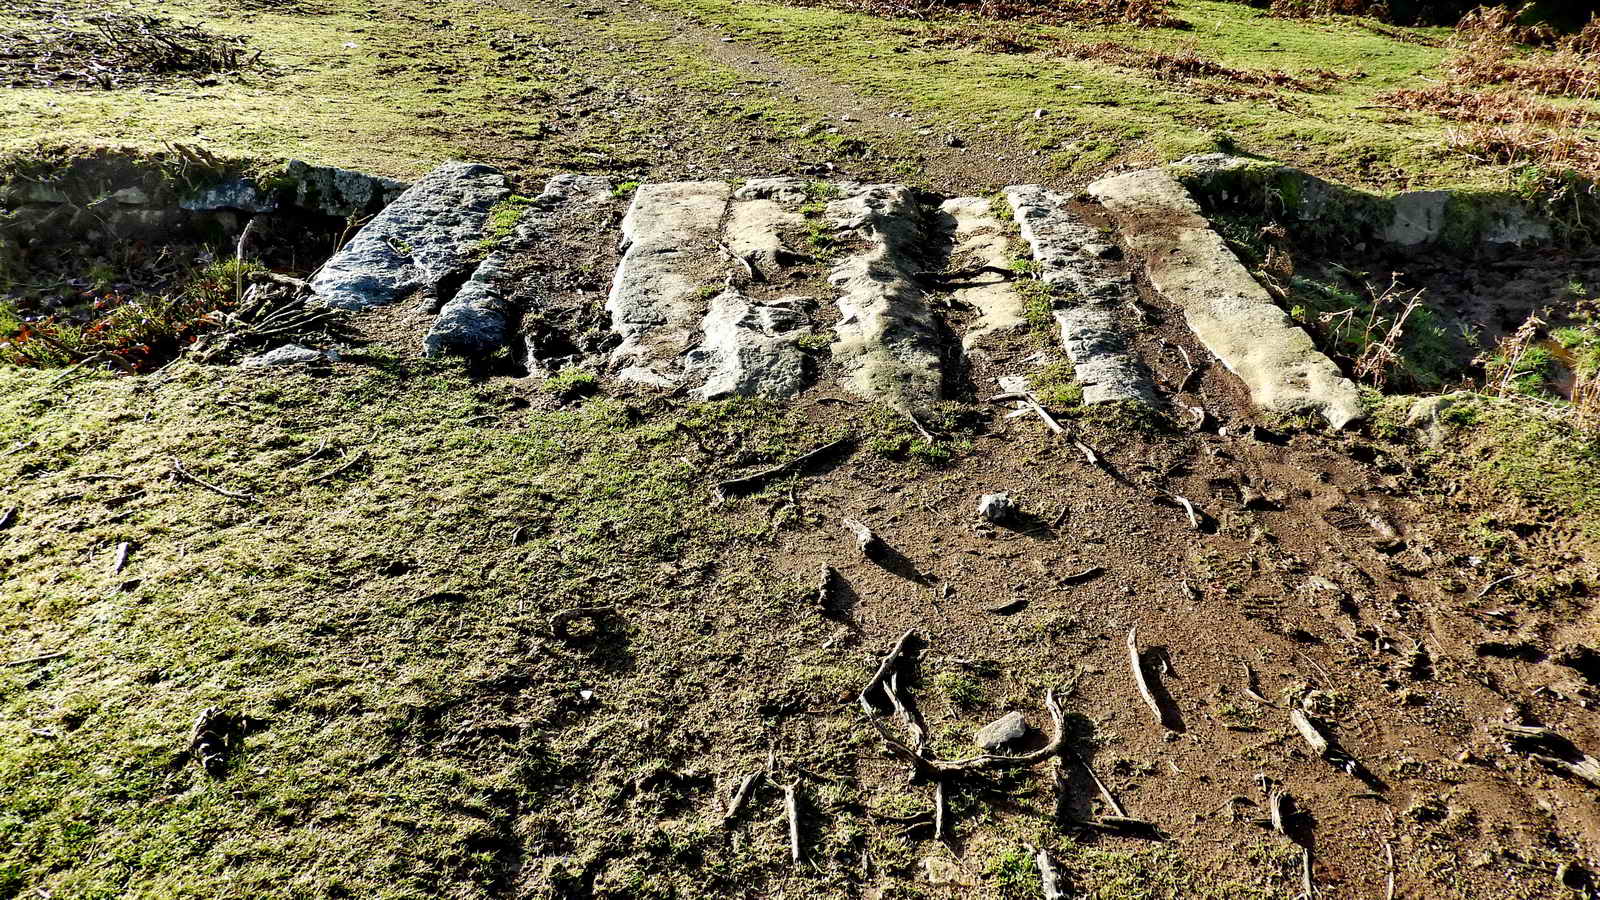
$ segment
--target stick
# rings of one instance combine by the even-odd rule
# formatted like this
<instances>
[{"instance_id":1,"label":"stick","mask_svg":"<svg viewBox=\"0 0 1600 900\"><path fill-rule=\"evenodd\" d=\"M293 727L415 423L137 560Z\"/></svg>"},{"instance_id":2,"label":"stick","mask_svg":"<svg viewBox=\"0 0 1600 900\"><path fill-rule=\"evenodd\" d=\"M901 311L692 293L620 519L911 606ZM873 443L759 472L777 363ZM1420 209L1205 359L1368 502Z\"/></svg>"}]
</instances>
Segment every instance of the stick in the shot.
<instances>
[{"instance_id":1,"label":"stick","mask_svg":"<svg viewBox=\"0 0 1600 900\"><path fill-rule=\"evenodd\" d=\"M1302 871L1303 893L1305 900L1316 900L1317 894L1313 878L1313 870L1311 852L1309 847L1302 846Z\"/></svg>"},{"instance_id":2,"label":"stick","mask_svg":"<svg viewBox=\"0 0 1600 900\"><path fill-rule=\"evenodd\" d=\"M1330 742L1305 711L1299 708L1292 708L1289 713L1290 720L1296 729L1318 757L1327 759L1331 749Z\"/></svg>"},{"instance_id":3,"label":"stick","mask_svg":"<svg viewBox=\"0 0 1600 900\"><path fill-rule=\"evenodd\" d=\"M865 556L870 556L873 551L879 543L879 538L864 524L857 520L850 518L844 518L843 523L855 536L858 550Z\"/></svg>"},{"instance_id":4,"label":"stick","mask_svg":"<svg viewBox=\"0 0 1600 900\"><path fill-rule=\"evenodd\" d=\"M797 779L784 786L785 806L788 819L791 856L793 862L797 865L802 862L802 852L799 814L798 789L799 781Z\"/></svg>"},{"instance_id":5,"label":"stick","mask_svg":"<svg viewBox=\"0 0 1600 900\"><path fill-rule=\"evenodd\" d=\"M1292 807L1293 800L1286 790L1280 788L1272 790L1268 797L1269 820L1273 830L1282 835L1289 836L1284 823L1286 805Z\"/></svg>"},{"instance_id":6,"label":"stick","mask_svg":"<svg viewBox=\"0 0 1600 900\"><path fill-rule=\"evenodd\" d=\"M1039 847L1035 852L1035 863L1041 878L1042 889L1045 900L1064 900L1065 896L1060 881L1060 874L1045 849Z\"/></svg>"},{"instance_id":7,"label":"stick","mask_svg":"<svg viewBox=\"0 0 1600 900\"><path fill-rule=\"evenodd\" d=\"M1395 864L1392 844L1386 839L1384 843L1388 872L1387 879L1386 900L1394 900L1396 879Z\"/></svg>"},{"instance_id":8,"label":"stick","mask_svg":"<svg viewBox=\"0 0 1600 900\"><path fill-rule=\"evenodd\" d=\"M819 457L852 444L854 439L846 437L820 446L806 453L770 468L762 471L722 481L717 484L718 495L725 495L730 491L754 487L769 478L789 472Z\"/></svg>"},{"instance_id":9,"label":"stick","mask_svg":"<svg viewBox=\"0 0 1600 900\"><path fill-rule=\"evenodd\" d=\"M122 570L126 562L130 546L130 542L124 541L118 545L113 564L111 568L111 575L119 574Z\"/></svg>"},{"instance_id":10,"label":"stick","mask_svg":"<svg viewBox=\"0 0 1600 900\"><path fill-rule=\"evenodd\" d=\"M1063 584L1069 584L1081 582L1097 577L1105 572L1104 568L1097 565L1080 572L1068 575L1061 579Z\"/></svg>"},{"instance_id":11,"label":"stick","mask_svg":"<svg viewBox=\"0 0 1600 900\"><path fill-rule=\"evenodd\" d=\"M766 280L763 275L748 258L738 255L728 246L718 241L717 246L729 259L741 265L745 270L747 275L752 282L762 282Z\"/></svg>"},{"instance_id":12,"label":"stick","mask_svg":"<svg viewBox=\"0 0 1600 900\"><path fill-rule=\"evenodd\" d=\"M1137 626L1133 626L1127 636L1126 643L1129 656L1130 665L1140 696L1155 716L1159 724L1166 727L1166 718L1149 686L1144 673L1137 644Z\"/></svg>"},{"instance_id":13,"label":"stick","mask_svg":"<svg viewBox=\"0 0 1600 900\"><path fill-rule=\"evenodd\" d=\"M948 832L947 825L948 814L947 793L947 783L945 779L940 778L935 781L935 806L934 815L935 839L939 841L945 841Z\"/></svg>"},{"instance_id":14,"label":"stick","mask_svg":"<svg viewBox=\"0 0 1600 900\"><path fill-rule=\"evenodd\" d=\"M1045 747L1027 754L1012 756L986 753L960 760L948 761L920 754L891 735L876 718L869 719L883 738L890 751L911 764L918 774L935 779L986 769L1033 766L1061 753L1064 739L1064 717L1053 688L1046 691L1045 702L1053 721L1054 732L1051 740Z\"/></svg>"},{"instance_id":15,"label":"stick","mask_svg":"<svg viewBox=\"0 0 1600 900\"><path fill-rule=\"evenodd\" d=\"M1116 817L1126 817L1126 812L1109 789L1085 759L1074 752L1072 755L1091 777L1104 801L1111 809Z\"/></svg>"},{"instance_id":16,"label":"stick","mask_svg":"<svg viewBox=\"0 0 1600 900\"><path fill-rule=\"evenodd\" d=\"M1070 785L1066 776L1062 760L1058 757L1052 761L1052 782L1055 798L1054 820L1058 825L1067 819Z\"/></svg>"},{"instance_id":17,"label":"stick","mask_svg":"<svg viewBox=\"0 0 1600 900\"><path fill-rule=\"evenodd\" d=\"M754 788L764 774L758 771L747 775L742 781L730 801L723 820L724 827L731 827L735 819L751 797Z\"/></svg>"},{"instance_id":18,"label":"stick","mask_svg":"<svg viewBox=\"0 0 1600 900\"><path fill-rule=\"evenodd\" d=\"M915 740L914 750L918 756L925 756L929 739L926 727L905 703L900 693L898 682L898 673L890 675L887 682L885 692L890 699L895 711Z\"/></svg>"},{"instance_id":19,"label":"stick","mask_svg":"<svg viewBox=\"0 0 1600 900\"><path fill-rule=\"evenodd\" d=\"M916 629L910 629L904 633L881 663L877 670L858 696L861 707L870 716L876 716L877 710L870 699L870 694L881 687L894 669L900 657L905 653L910 642L917 637Z\"/></svg>"},{"instance_id":20,"label":"stick","mask_svg":"<svg viewBox=\"0 0 1600 900\"><path fill-rule=\"evenodd\" d=\"M0 667L15 667L47 661L66 656L67 651L60 651L36 656L23 659L14 660L0 663Z\"/></svg>"},{"instance_id":21,"label":"stick","mask_svg":"<svg viewBox=\"0 0 1600 900\"><path fill-rule=\"evenodd\" d=\"M306 484L314 484L331 479L350 469L361 462L366 458L367 452L364 447L341 465L323 474L308 480Z\"/></svg>"},{"instance_id":22,"label":"stick","mask_svg":"<svg viewBox=\"0 0 1600 900\"><path fill-rule=\"evenodd\" d=\"M1264 705L1277 707L1277 705L1266 699L1259 691L1259 684L1255 671L1246 663L1241 663L1245 674L1246 684L1242 692L1248 697Z\"/></svg>"},{"instance_id":23,"label":"stick","mask_svg":"<svg viewBox=\"0 0 1600 900\"><path fill-rule=\"evenodd\" d=\"M1198 530L1202 530L1202 522L1196 509L1192 502L1186 498L1179 495L1170 495L1170 499L1174 501L1183 507L1191 524L1194 529Z\"/></svg>"},{"instance_id":24,"label":"stick","mask_svg":"<svg viewBox=\"0 0 1600 900\"><path fill-rule=\"evenodd\" d=\"M176 457L170 457L170 463L175 474L184 479L199 485L227 498L253 503L255 499L252 495L230 491L199 478L187 470Z\"/></svg>"},{"instance_id":25,"label":"stick","mask_svg":"<svg viewBox=\"0 0 1600 900\"><path fill-rule=\"evenodd\" d=\"M1038 415L1051 431L1058 434L1065 434L1065 429L1044 408L1030 392L1024 391L1002 393L990 398L990 402L1000 402L1019 401L1023 403L1037 415Z\"/></svg>"}]
</instances>

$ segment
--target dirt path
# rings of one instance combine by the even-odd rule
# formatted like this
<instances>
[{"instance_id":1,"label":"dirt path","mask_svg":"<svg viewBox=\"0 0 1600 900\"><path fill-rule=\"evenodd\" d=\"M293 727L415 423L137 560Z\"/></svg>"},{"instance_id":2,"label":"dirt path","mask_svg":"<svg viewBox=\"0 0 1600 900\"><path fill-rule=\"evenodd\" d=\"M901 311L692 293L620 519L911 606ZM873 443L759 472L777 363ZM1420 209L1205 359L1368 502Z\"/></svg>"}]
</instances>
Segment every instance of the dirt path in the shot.
<instances>
[{"instance_id":1,"label":"dirt path","mask_svg":"<svg viewBox=\"0 0 1600 900\"><path fill-rule=\"evenodd\" d=\"M561 75L570 84L565 120L602 118L655 126L646 146L633 146L626 167L653 180L785 174L846 178L868 181L905 181L952 194L982 194L1019 182L1065 186L1063 176L1042 156L985 134L957 133L936 119L888 104L791 64L776 55L670 11L632 0L599 9L537 0L514 0L516 7L541 20L557 23L571 46L561 54L576 59L607 52L606 43L595 40L587 24L598 14L661 25L670 35L670 44L735 74L735 87L723 93L684 77L595 77L576 64ZM702 126L693 114L701 109L727 105L768 106L805 121L782 128L750 115L726 118L715 130ZM511 168L543 173L548 162L535 147L491 160Z\"/></svg>"}]
</instances>

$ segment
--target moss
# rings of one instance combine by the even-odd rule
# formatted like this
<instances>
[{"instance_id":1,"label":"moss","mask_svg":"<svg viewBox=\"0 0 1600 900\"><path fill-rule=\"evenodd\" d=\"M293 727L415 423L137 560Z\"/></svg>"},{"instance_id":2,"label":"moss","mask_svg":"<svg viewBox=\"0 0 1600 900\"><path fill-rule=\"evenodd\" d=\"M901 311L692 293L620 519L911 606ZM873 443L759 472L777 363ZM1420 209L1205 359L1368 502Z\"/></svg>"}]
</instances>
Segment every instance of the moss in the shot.
<instances>
[{"instance_id":1,"label":"moss","mask_svg":"<svg viewBox=\"0 0 1600 900\"><path fill-rule=\"evenodd\" d=\"M1075 380L1075 371L1070 361L1060 360L1040 367L1029 373L1028 382L1030 390L1047 409L1068 416L1079 414L1083 408L1083 389Z\"/></svg>"},{"instance_id":2,"label":"moss","mask_svg":"<svg viewBox=\"0 0 1600 900\"><path fill-rule=\"evenodd\" d=\"M576 367L567 367L544 381L545 389L560 398L568 399L593 393L600 387L598 377L592 372Z\"/></svg>"}]
</instances>

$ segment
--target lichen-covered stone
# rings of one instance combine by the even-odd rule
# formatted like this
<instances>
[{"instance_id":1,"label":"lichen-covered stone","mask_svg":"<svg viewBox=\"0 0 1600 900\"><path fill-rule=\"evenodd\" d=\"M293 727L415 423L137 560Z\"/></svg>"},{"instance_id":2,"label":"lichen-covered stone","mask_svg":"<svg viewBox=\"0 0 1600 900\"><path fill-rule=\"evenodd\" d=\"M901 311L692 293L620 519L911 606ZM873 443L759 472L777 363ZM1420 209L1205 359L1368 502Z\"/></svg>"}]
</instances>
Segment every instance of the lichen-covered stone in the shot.
<instances>
[{"instance_id":1,"label":"lichen-covered stone","mask_svg":"<svg viewBox=\"0 0 1600 900\"><path fill-rule=\"evenodd\" d=\"M1119 221L1124 241L1144 258L1151 284L1184 312L1186 322L1202 343L1247 386L1256 405L1282 415L1314 410L1337 429L1364 418L1358 390L1293 322L1246 270L1218 234L1212 230L1186 189L1164 170L1145 170L1098 181L1088 189Z\"/></svg>"},{"instance_id":2,"label":"lichen-covered stone","mask_svg":"<svg viewBox=\"0 0 1600 900\"><path fill-rule=\"evenodd\" d=\"M829 275L829 282L840 292L836 300L841 314L831 352L842 368L844 387L859 396L889 403L915 413L929 408L941 398L943 345L939 324L915 275L923 267L920 258L929 244L928 228L913 189L902 185L872 185L859 188L849 196L829 203L825 216L838 230L866 243L866 249L841 261Z\"/></svg>"},{"instance_id":3,"label":"lichen-covered stone","mask_svg":"<svg viewBox=\"0 0 1600 900\"><path fill-rule=\"evenodd\" d=\"M448 282L463 280L476 264L486 220L491 208L510 193L503 174L489 166L450 162L429 173L376 216L324 266L310 284L314 294L323 304L344 309L360 309L387 304L415 291L435 292Z\"/></svg>"},{"instance_id":4,"label":"lichen-covered stone","mask_svg":"<svg viewBox=\"0 0 1600 900\"><path fill-rule=\"evenodd\" d=\"M1041 186L1012 186L1005 190L1021 235L1029 244L1042 281L1057 291L1057 301L1068 305L1054 311L1065 351L1071 360L1086 404L1131 401L1149 405L1156 401L1153 379L1131 354L1126 330L1119 319L1118 306L1128 287L1127 279L1106 260L1111 254L1102 234L1071 211L1066 197Z\"/></svg>"},{"instance_id":5,"label":"lichen-covered stone","mask_svg":"<svg viewBox=\"0 0 1600 900\"><path fill-rule=\"evenodd\" d=\"M508 268L514 255L527 250L538 240L546 222L553 216L591 209L595 216L611 216L612 184L608 179L596 176L561 175L548 182L543 192L525 208L507 242L491 251L460 290L445 304L424 340L424 354L430 356L452 354L473 357L491 354L507 344L512 305L506 300Z\"/></svg>"}]
</instances>

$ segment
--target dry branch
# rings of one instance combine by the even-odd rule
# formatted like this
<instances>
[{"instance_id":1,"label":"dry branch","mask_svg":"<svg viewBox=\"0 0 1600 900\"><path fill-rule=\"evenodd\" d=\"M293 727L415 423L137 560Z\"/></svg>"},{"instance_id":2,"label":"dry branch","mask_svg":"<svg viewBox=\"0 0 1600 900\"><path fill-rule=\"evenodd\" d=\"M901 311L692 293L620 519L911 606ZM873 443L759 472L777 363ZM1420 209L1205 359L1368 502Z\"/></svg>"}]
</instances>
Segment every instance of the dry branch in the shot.
<instances>
[{"instance_id":1,"label":"dry branch","mask_svg":"<svg viewBox=\"0 0 1600 900\"><path fill-rule=\"evenodd\" d=\"M724 827L731 827L735 819L749 800L756 785L760 780L763 773L755 772L746 776L739 785L729 803L723 819Z\"/></svg>"},{"instance_id":2,"label":"dry branch","mask_svg":"<svg viewBox=\"0 0 1600 900\"><path fill-rule=\"evenodd\" d=\"M63 657L67 655L66 651L59 651L11 661L0 663L0 667L15 667L43 662Z\"/></svg>"},{"instance_id":3,"label":"dry branch","mask_svg":"<svg viewBox=\"0 0 1600 900\"><path fill-rule=\"evenodd\" d=\"M859 701L862 708L870 717L878 714L870 697L872 693L884 686L886 681L897 665L899 660L906 652L909 645L917 636L916 629L910 629L904 633L880 665L859 695Z\"/></svg>"},{"instance_id":4,"label":"dry branch","mask_svg":"<svg viewBox=\"0 0 1600 900\"><path fill-rule=\"evenodd\" d=\"M783 786L785 806L788 823L791 857L793 863L797 865L802 862L802 855L798 790L799 783L798 779Z\"/></svg>"},{"instance_id":5,"label":"dry branch","mask_svg":"<svg viewBox=\"0 0 1600 900\"><path fill-rule=\"evenodd\" d=\"M847 437L829 443L766 470L722 481L717 484L718 495L725 495L731 491L749 489L756 487L766 480L792 471L819 457L824 456L833 451L853 444L853 439Z\"/></svg>"},{"instance_id":6,"label":"dry branch","mask_svg":"<svg viewBox=\"0 0 1600 900\"><path fill-rule=\"evenodd\" d=\"M363 448L356 453L348 460L336 468L308 480L306 484L314 484L334 478L364 461L368 452Z\"/></svg>"},{"instance_id":7,"label":"dry branch","mask_svg":"<svg viewBox=\"0 0 1600 900\"><path fill-rule=\"evenodd\" d=\"M1053 689L1048 689L1044 698L1053 722L1053 737L1046 746L1030 753L1018 755L981 754L961 760L944 760L920 754L894 737L875 719L870 720L879 731L891 752L911 764L918 774L935 779L989 769L1032 766L1051 758L1061 752L1064 735L1064 716Z\"/></svg>"},{"instance_id":8,"label":"dry branch","mask_svg":"<svg viewBox=\"0 0 1600 900\"><path fill-rule=\"evenodd\" d=\"M1149 686L1143 668L1137 643L1137 626L1130 628L1126 641L1132 673L1140 696L1162 726L1167 727L1166 717Z\"/></svg>"},{"instance_id":9,"label":"dry branch","mask_svg":"<svg viewBox=\"0 0 1600 900\"><path fill-rule=\"evenodd\" d=\"M183 479L199 485L227 498L249 502L254 502L254 497L248 494L230 491L199 478L184 467L180 460L172 456L169 461L175 474Z\"/></svg>"},{"instance_id":10,"label":"dry branch","mask_svg":"<svg viewBox=\"0 0 1600 900\"><path fill-rule=\"evenodd\" d=\"M1289 711L1290 721L1305 741L1318 757L1325 759L1329 757L1331 749L1331 743L1303 709L1294 708Z\"/></svg>"}]
</instances>

